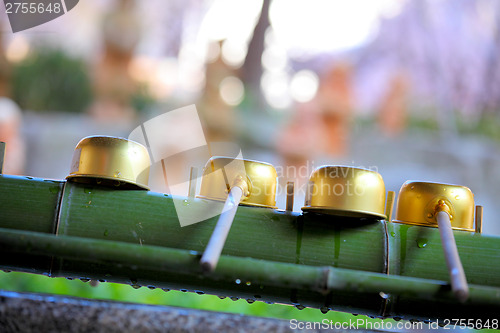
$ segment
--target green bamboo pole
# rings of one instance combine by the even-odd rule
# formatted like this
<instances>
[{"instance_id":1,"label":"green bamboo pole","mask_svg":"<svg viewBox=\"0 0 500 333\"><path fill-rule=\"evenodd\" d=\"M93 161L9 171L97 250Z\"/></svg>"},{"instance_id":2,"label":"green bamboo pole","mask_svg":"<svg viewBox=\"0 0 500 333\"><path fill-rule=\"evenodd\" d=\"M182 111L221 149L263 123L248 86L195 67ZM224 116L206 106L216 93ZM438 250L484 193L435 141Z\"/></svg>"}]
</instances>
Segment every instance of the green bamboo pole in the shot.
<instances>
[{"instance_id":1,"label":"green bamboo pole","mask_svg":"<svg viewBox=\"0 0 500 333\"><path fill-rule=\"evenodd\" d=\"M321 267L279 263L247 258L224 256L221 260L221 264L215 272L205 277L216 280L223 279L232 281L236 278L276 286L287 286L291 288L299 288L326 293L331 290L340 290L393 293L404 296L416 296L435 301L436 295L440 299L454 300L454 297L443 281L395 276L377 273L364 272L328 267ZM133 244L121 243L67 236L57 236L39 233L0 229L0 242L3 252L21 252L29 254L52 256L69 259L75 259L93 262L111 262L141 269L152 269L160 271L171 271L195 274L202 273L197 260L199 254L190 251L151 246L140 246ZM500 288L474 286L470 304L498 304L500 300Z\"/></svg>"},{"instance_id":2,"label":"green bamboo pole","mask_svg":"<svg viewBox=\"0 0 500 333\"><path fill-rule=\"evenodd\" d=\"M466 316L466 312L447 299L447 274L437 229L391 223L295 213L243 206L239 208L223 252L223 258L251 257L246 269L250 270L264 262L311 267L315 273L319 266L326 276L333 274L327 267L356 270L352 275L338 276L342 270L333 270L335 276L326 280L328 293L288 284L280 279L281 286L270 285L269 271L265 271L265 279L243 286L230 282L233 278L243 281L244 277L235 275L217 280L201 274L197 271L179 269L175 271L160 270L151 262L150 266L133 265L127 268L116 264L124 253L137 252L142 253L139 262L155 259L154 253L140 252L165 248L190 254L198 259L209 238L217 217L186 227L180 227L171 196L158 193L142 191L125 191L93 186L12 176L0 176L0 228L48 233L54 233L57 226L58 240L80 238L118 245L117 252L107 260L86 260L87 253L66 260L62 254L52 261L51 253L46 254L30 252L30 245L26 243L23 251L12 252L5 245L1 249L0 266L9 269L71 277L87 277L124 283L201 290L214 294L330 308L356 313L394 315L411 318L451 315L451 309ZM480 286L473 301L478 302L474 317L492 313L482 295L492 291L485 287L500 287L500 238L465 232L454 232L460 254L469 283ZM209 209L206 201L187 197L184 204L195 209ZM391 285L378 284L379 273L391 273ZM414 292L404 289L405 285L412 285L413 278L424 279L415 285ZM369 281L344 287L342 283L354 283L356 275ZM228 270L232 270L235 263L225 259ZM432 285L425 285L428 280L442 281ZM373 290L383 291L384 298ZM132 247L122 248L123 243ZM343 288L331 287L338 284Z\"/></svg>"},{"instance_id":3,"label":"green bamboo pole","mask_svg":"<svg viewBox=\"0 0 500 333\"><path fill-rule=\"evenodd\" d=\"M263 259L274 261L312 265L333 265L337 267L382 272L385 266L385 231L383 222L375 221L363 224L359 232L353 232L359 224L350 220L329 217L307 216L264 208L240 206L225 244L222 254ZM172 196L159 193L140 191L123 191L68 183L65 189L60 214L58 234L121 241L137 244L162 246L203 252L215 227L218 216L190 226L181 227L174 206ZM185 198L186 207L208 212L212 207L212 202L193 198Z\"/></svg>"},{"instance_id":4,"label":"green bamboo pole","mask_svg":"<svg viewBox=\"0 0 500 333\"><path fill-rule=\"evenodd\" d=\"M447 281L448 277L437 229L376 221L365 221L307 214L302 215L261 208L240 206L222 254L293 263L321 266L329 266L375 272L386 272L386 264L390 274L427 278ZM125 191L67 183L59 213L59 234L191 250L200 252L204 249L216 222L216 217L187 227L180 227L171 196L158 193L142 191ZM0 227L41 232L54 233L64 182L3 175L0 179ZM481 285L500 286L500 238L466 232L454 231L457 245L469 283ZM204 210L206 201L186 197L186 204Z\"/></svg>"},{"instance_id":5,"label":"green bamboo pole","mask_svg":"<svg viewBox=\"0 0 500 333\"><path fill-rule=\"evenodd\" d=\"M206 276L206 279L220 280L230 285L236 278L264 285L318 292L326 294L333 290L349 291L355 293L361 292L395 294L425 300L429 302L450 305L456 304L455 298L445 282L441 281L387 275L378 273L364 272L328 267L320 267L280 263L254 259L223 256L216 271L212 274ZM67 236L57 236L40 233L0 229L0 247L3 252L17 252L104 263L108 262L133 267L137 270L148 270L181 272L191 274L201 274L198 262L199 256L188 251L151 246L143 246L118 242L112 242ZM491 314L500 309L500 288L471 286L470 300L461 308L461 312L470 315L475 307L488 306Z\"/></svg>"},{"instance_id":6,"label":"green bamboo pole","mask_svg":"<svg viewBox=\"0 0 500 333\"><path fill-rule=\"evenodd\" d=\"M52 180L29 177L4 175L0 175L0 227L49 233L54 233L56 220L63 188L64 182Z\"/></svg>"},{"instance_id":7,"label":"green bamboo pole","mask_svg":"<svg viewBox=\"0 0 500 333\"><path fill-rule=\"evenodd\" d=\"M58 211L60 204L64 182L30 177L25 177L4 175L0 175L0 227L4 228L33 231L47 233L54 233ZM6 267L32 273L49 273L51 262L50 258L37 258L21 253L3 257L1 263Z\"/></svg>"},{"instance_id":8,"label":"green bamboo pole","mask_svg":"<svg viewBox=\"0 0 500 333\"><path fill-rule=\"evenodd\" d=\"M438 228L422 227L396 223L387 223L389 247L389 273L391 274L449 281L449 276L446 267ZM457 246L467 279L467 283L500 287L499 275L500 259L500 238L463 231L454 231Z\"/></svg>"}]
</instances>

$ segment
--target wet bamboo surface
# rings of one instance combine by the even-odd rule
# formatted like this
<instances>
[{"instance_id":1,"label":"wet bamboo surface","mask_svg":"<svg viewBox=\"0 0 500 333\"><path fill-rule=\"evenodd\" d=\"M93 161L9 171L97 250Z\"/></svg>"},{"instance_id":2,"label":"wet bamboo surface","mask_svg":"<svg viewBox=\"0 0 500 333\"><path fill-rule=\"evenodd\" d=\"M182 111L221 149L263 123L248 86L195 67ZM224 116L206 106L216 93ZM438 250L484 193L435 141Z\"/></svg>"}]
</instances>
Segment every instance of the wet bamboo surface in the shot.
<instances>
[{"instance_id":1,"label":"wet bamboo surface","mask_svg":"<svg viewBox=\"0 0 500 333\"><path fill-rule=\"evenodd\" d=\"M453 298L448 283L448 274L437 229L372 220L350 219L310 214L301 214L262 208L240 206L238 210L221 257L220 265L213 275L203 275L197 263L216 223L217 217L185 227L180 226L171 195L151 192L123 190L24 177L0 176L0 247L2 268L48 275L101 280L139 285L189 290L225 296L277 302L379 316L394 316L412 319L451 318L489 318L500 311L500 238L460 231L453 231L471 291L471 299L462 305ZM185 198L184 205L202 210L207 202L201 199ZM292 276L302 281L298 285Z\"/></svg>"}]
</instances>

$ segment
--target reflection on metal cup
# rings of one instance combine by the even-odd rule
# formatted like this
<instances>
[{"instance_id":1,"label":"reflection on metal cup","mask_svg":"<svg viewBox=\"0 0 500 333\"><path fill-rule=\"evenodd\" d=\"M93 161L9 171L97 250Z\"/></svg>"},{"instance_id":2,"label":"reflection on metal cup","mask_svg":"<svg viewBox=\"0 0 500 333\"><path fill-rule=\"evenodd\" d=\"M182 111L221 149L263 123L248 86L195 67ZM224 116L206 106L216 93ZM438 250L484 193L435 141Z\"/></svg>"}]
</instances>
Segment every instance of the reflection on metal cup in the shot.
<instances>
[{"instance_id":1,"label":"reflection on metal cup","mask_svg":"<svg viewBox=\"0 0 500 333\"><path fill-rule=\"evenodd\" d=\"M309 191L303 211L345 216L364 218L370 218L385 219L385 197L386 195L384 181L379 173L367 169L342 166L324 166L315 170L310 176Z\"/></svg>"},{"instance_id":2,"label":"reflection on metal cup","mask_svg":"<svg viewBox=\"0 0 500 333\"><path fill-rule=\"evenodd\" d=\"M144 189L148 190L150 159L147 149L139 143L121 138L106 136L91 136L83 139L78 143L74 151L70 172L66 179L71 181L83 183L93 183L130 189Z\"/></svg>"}]
</instances>

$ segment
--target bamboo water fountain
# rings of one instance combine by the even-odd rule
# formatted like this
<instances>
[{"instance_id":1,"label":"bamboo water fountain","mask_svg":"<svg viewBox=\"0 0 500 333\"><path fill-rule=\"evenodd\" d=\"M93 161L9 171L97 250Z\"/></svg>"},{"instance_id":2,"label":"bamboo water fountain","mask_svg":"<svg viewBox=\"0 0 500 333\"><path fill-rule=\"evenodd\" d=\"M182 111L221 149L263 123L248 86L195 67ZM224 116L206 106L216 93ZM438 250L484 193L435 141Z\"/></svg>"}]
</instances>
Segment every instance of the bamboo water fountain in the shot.
<instances>
[{"instance_id":1,"label":"bamboo water fountain","mask_svg":"<svg viewBox=\"0 0 500 333\"><path fill-rule=\"evenodd\" d=\"M316 186L330 184L330 189L340 191L340 184L351 187L354 196L327 196L313 190L304 208L305 214L275 209L274 196L259 196L263 201L251 201L252 191L241 200L215 270L204 275L199 262L218 221L214 218L181 228L172 195L143 190L147 184L143 167L128 168L143 154L115 154L115 146L108 145L109 151L100 150L91 164L101 164L101 172L82 172L86 159L82 145L80 158L74 161L83 177L76 177L70 181L17 176L0 175L0 269L29 272L48 276L99 280L155 288L174 289L258 301L275 302L382 317L395 317L419 320L455 318L492 319L500 312L500 238L471 232L471 207L463 215L451 198L441 199L450 207L452 228L462 228L458 221L464 216L469 219L466 229L454 230L454 236L469 286L469 298L461 304L449 288L449 274L442 260L443 247L437 243L439 231L434 228L436 221L426 221L423 207L410 204L409 209L402 209L403 196L399 197L397 221L407 221L413 224L390 223L384 210L385 190L380 175L365 170L351 174L356 183L366 185L357 189L340 177L312 178ZM213 200L226 201L228 188L239 179L226 173L227 180L217 181L211 176L204 177L199 197L190 198L188 206L204 207ZM111 156L124 158L121 169L105 167ZM254 190L260 187L258 180L245 166L249 188ZM423 233L429 240L425 249L415 247ZM252 164L270 172L275 169L266 164ZM418 220L404 214L408 211L418 215ZM132 177L124 177L127 170L135 170ZM221 160L221 166L229 165Z\"/></svg>"}]
</instances>

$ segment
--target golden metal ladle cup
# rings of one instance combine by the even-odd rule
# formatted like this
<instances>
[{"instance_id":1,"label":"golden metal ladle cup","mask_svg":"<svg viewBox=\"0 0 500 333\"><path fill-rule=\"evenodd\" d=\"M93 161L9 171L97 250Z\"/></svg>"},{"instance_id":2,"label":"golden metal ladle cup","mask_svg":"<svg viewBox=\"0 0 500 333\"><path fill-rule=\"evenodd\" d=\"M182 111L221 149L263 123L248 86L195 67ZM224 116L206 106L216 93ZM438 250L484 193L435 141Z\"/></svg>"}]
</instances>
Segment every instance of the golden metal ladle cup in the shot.
<instances>
[{"instance_id":1,"label":"golden metal ladle cup","mask_svg":"<svg viewBox=\"0 0 500 333\"><path fill-rule=\"evenodd\" d=\"M464 270L459 256L452 229L470 231L474 231L474 200L473 195L469 188L463 186L424 182L408 181L401 187L397 202L396 218L393 222L433 227L438 227L453 291L459 301L464 302L468 298L469 290Z\"/></svg>"},{"instance_id":2,"label":"golden metal ladle cup","mask_svg":"<svg viewBox=\"0 0 500 333\"><path fill-rule=\"evenodd\" d=\"M207 163L204 169L199 198L203 198L225 202L223 210L200 261L202 269L207 272L215 270L239 204L259 207L276 208L275 198L277 182L277 172L273 166L266 163L249 160L234 159L225 157L212 157Z\"/></svg>"},{"instance_id":3,"label":"golden metal ladle cup","mask_svg":"<svg viewBox=\"0 0 500 333\"><path fill-rule=\"evenodd\" d=\"M95 183L129 189L144 189L149 190L148 185L149 177L150 159L147 149L139 143L129 140L117 137L105 136L90 136L82 139L75 148L69 174L66 178L71 181L83 183Z\"/></svg>"},{"instance_id":4,"label":"golden metal ladle cup","mask_svg":"<svg viewBox=\"0 0 500 333\"><path fill-rule=\"evenodd\" d=\"M374 171L366 169L344 166L324 166L315 170L310 177L309 186L303 211L342 216L365 218L385 219L386 215L384 211L386 194L384 182L381 175Z\"/></svg>"}]
</instances>

